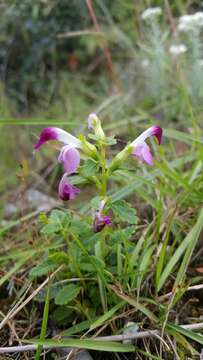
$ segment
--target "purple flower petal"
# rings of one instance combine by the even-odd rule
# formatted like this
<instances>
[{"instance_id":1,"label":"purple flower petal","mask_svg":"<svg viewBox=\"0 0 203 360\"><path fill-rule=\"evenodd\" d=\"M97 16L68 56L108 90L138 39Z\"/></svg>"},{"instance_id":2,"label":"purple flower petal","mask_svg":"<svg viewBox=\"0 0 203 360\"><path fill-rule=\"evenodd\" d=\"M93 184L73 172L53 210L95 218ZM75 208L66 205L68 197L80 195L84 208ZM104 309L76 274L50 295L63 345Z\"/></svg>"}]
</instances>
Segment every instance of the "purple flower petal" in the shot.
<instances>
[{"instance_id":1,"label":"purple flower petal","mask_svg":"<svg viewBox=\"0 0 203 360\"><path fill-rule=\"evenodd\" d=\"M96 233L101 231L106 225L109 226L113 225L112 224L112 222L110 218L111 217L105 216L101 216L100 218L96 216L95 217L93 223L93 228Z\"/></svg>"},{"instance_id":2,"label":"purple flower petal","mask_svg":"<svg viewBox=\"0 0 203 360\"><path fill-rule=\"evenodd\" d=\"M56 128L49 127L44 129L43 129L40 135L38 142L34 145L34 149L37 150L41 147L41 145L50 140L57 140L58 138L58 134L56 130L54 129Z\"/></svg>"},{"instance_id":3,"label":"purple flower petal","mask_svg":"<svg viewBox=\"0 0 203 360\"><path fill-rule=\"evenodd\" d=\"M46 142L52 140L57 140L69 145L72 147L74 147L81 148L82 146L81 141L75 137L64 130L59 128L53 127L50 127L43 129L37 142L34 147L36 151L37 150Z\"/></svg>"},{"instance_id":4,"label":"purple flower petal","mask_svg":"<svg viewBox=\"0 0 203 360\"><path fill-rule=\"evenodd\" d=\"M68 180L67 178L67 174L65 173L62 178L59 184L58 190L59 196L62 200L71 200L75 198L78 193L80 193L80 190L76 187L71 184Z\"/></svg>"},{"instance_id":5,"label":"purple flower petal","mask_svg":"<svg viewBox=\"0 0 203 360\"><path fill-rule=\"evenodd\" d=\"M157 138L159 146L161 144L163 131L161 127L159 125L155 125L151 127L151 136L155 136Z\"/></svg>"},{"instance_id":6,"label":"purple flower petal","mask_svg":"<svg viewBox=\"0 0 203 360\"><path fill-rule=\"evenodd\" d=\"M132 142L132 146L139 145L143 143L148 137L155 136L157 138L159 145L160 145L162 138L163 131L161 127L159 125L155 125L149 128L140 135Z\"/></svg>"},{"instance_id":7,"label":"purple flower petal","mask_svg":"<svg viewBox=\"0 0 203 360\"><path fill-rule=\"evenodd\" d=\"M58 159L59 162L63 162L65 171L68 175L76 172L80 164L80 155L78 151L74 148L67 145L62 148Z\"/></svg>"},{"instance_id":8,"label":"purple flower petal","mask_svg":"<svg viewBox=\"0 0 203 360\"><path fill-rule=\"evenodd\" d=\"M148 165L152 166L153 164L153 158L149 147L144 141L143 144L138 145L134 147L132 154L138 157L142 162L146 162Z\"/></svg>"}]
</instances>

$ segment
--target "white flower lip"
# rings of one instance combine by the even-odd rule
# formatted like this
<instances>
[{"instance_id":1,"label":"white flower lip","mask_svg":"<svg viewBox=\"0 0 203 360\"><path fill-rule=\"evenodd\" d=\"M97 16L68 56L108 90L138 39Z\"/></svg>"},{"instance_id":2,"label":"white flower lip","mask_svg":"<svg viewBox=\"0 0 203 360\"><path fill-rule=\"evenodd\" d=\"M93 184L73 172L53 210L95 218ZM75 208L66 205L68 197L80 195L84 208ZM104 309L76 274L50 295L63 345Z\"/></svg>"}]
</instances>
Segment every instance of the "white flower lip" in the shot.
<instances>
[{"instance_id":1,"label":"white flower lip","mask_svg":"<svg viewBox=\"0 0 203 360\"><path fill-rule=\"evenodd\" d=\"M142 20L147 20L153 18L162 14L162 9L159 7L151 7L153 8L148 8L143 12L141 16Z\"/></svg>"}]
</instances>

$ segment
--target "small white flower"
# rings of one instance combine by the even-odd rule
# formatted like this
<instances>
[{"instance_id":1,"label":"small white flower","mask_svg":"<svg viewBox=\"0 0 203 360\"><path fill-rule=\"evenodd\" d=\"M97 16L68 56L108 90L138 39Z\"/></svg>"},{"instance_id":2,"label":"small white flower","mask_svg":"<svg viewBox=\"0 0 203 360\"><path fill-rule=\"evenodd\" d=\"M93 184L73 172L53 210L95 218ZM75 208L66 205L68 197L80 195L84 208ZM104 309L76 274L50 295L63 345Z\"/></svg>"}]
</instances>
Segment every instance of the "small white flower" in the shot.
<instances>
[{"instance_id":1,"label":"small white flower","mask_svg":"<svg viewBox=\"0 0 203 360\"><path fill-rule=\"evenodd\" d=\"M149 8L144 11L141 16L141 17L143 20L147 20L153 18L162 14L162 9L159 7L155 7L153 8Z\"/></svg>"},{"instance_id":2,"label":"small white flower","mask_svg":"<svg viewBox=\"0 0 203 360\"><path fill-rule=\"evenodd\" d=\"M203 27L203 12L197 12L191 15L186 15L182 16L179 18L178 29L180 31L186 32L195 31L195 30L198 31Z\"/></svg>"},{"instance_id":3,"label":"small white flower","mask_svg":"<svg viewBox=\"0 0 203 360\"><path fill-rule=\"evenodd\" d=\"M177 56L186 52L187 51L187 47L183 44L178 44L180 45L172 45L169 47L169 51L173 56Z\"/></svg>"}]
</instances>

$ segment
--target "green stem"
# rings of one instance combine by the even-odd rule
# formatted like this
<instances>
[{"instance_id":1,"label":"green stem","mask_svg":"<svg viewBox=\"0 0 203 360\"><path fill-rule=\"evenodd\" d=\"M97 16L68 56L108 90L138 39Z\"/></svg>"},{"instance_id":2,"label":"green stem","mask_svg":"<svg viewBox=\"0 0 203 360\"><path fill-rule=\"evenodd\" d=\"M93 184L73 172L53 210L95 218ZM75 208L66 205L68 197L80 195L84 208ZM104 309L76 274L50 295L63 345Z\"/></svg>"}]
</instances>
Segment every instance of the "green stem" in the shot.
<instances>
[{"instance_id":1,"label":"green stem","mask_svg":"<svg viewBox=\"0 0 203 360\"><path fill-rule=\"evenodd\" d=\"M78 277L80 278L83 285L84 289L86 288L86 285L83 279L82 272L81 274L80 267L78 265L77 259L75 257L74 251L72 247L72 245L68 237L67 231L66 233L64 230L63 235L66 241L68 249L69 249L69 253L70 259L73 265L75 271Z\"/></svg>"},{"instance_id":2,"label":"green stem","mask_svg":"<svg viewBox=\"0 0 203 360\"><path fill-rule=\"evenodd\" d=\"M102 175L101 184L101 196L104 197L106 196L107 188L107 171L106 167L105 150L105 145L101 144L100 146L101 158L101 162L100 160L102 172L101 177Z\"/></svg>"},{"instance_id":3,"label":"green stem","mask_svg":"<svg viewBox=\"0 0 203 360\"><path fill-rule=\"evenodd\" d=\"M107 310L107 298L106 289L104 281L105 280L101 278L100 273L99 271L97 277L98 282L100 295L103 310L104 314ZM102 259L101 248L101 241L95 244L95 256Z\"/></svg>"}]
</instances>

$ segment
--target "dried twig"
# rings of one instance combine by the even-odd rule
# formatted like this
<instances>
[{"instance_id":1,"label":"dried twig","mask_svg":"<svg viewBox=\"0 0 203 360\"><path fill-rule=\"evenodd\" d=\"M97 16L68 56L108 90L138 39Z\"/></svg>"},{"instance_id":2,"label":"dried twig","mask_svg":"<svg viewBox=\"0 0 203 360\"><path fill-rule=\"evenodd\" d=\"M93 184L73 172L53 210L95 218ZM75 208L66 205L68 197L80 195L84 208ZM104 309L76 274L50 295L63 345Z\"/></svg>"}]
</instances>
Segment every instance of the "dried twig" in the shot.
<instances>
[{"instance_id":1,"label":"dried twig","mask_svg":"<svg viewBox=\"0 0 203 360\"><path fill-rule=\"evenodd\" d=\"M120 85L114 71L113 65L110 52L106 41L104 40L106 39L102 39L101 43L101 47L102 47L106 63L108 69L111 75L112 79L116 85L120 93ZM102 32L96 16L92 2L92 0L86 0L86 4L91 18L94 25L97 33L100 34L102 34Z\"/></svg>"},{"instance_id":2,"label":"dried twig","mask_svg":"<svg viewBox=\"0 0 203 360\"><path fill-rule=\"evenodd\" d=\"M176 27L175 23L171 9L170 5L168 0L164 0L164 4L165 4L166 11L170 24L172 32L174 37L176 36Z\"/></svg>"},{"instance_id":3,"label":"dried twig","mask_svg":"<svg viewBox=\"0 0 203 360\"><path fill-rule=\"evenodd\" d=\"M185 288L185 292L196 290L198 290L203 289L203 284L200 284L196 285L189 287L186 289ZM173 295L173 292L169 292L169 293L163 295L159 297L159 301L162 301L169 298Z\"/></svg>"},{"instance_id":4,"label":"dried twig","mask_svg":"<svg viewBox=\"0 0 203 360\"><path fill-rule=\"evenodd\" d=\"M89 30L80 30L78 31L71 31L63 33L58 34L57 37L58 38L69 38L81 36L91 35L96 36L100 36L104 37L104 34L101 32Z\"/></svg>"}]
</instances>

